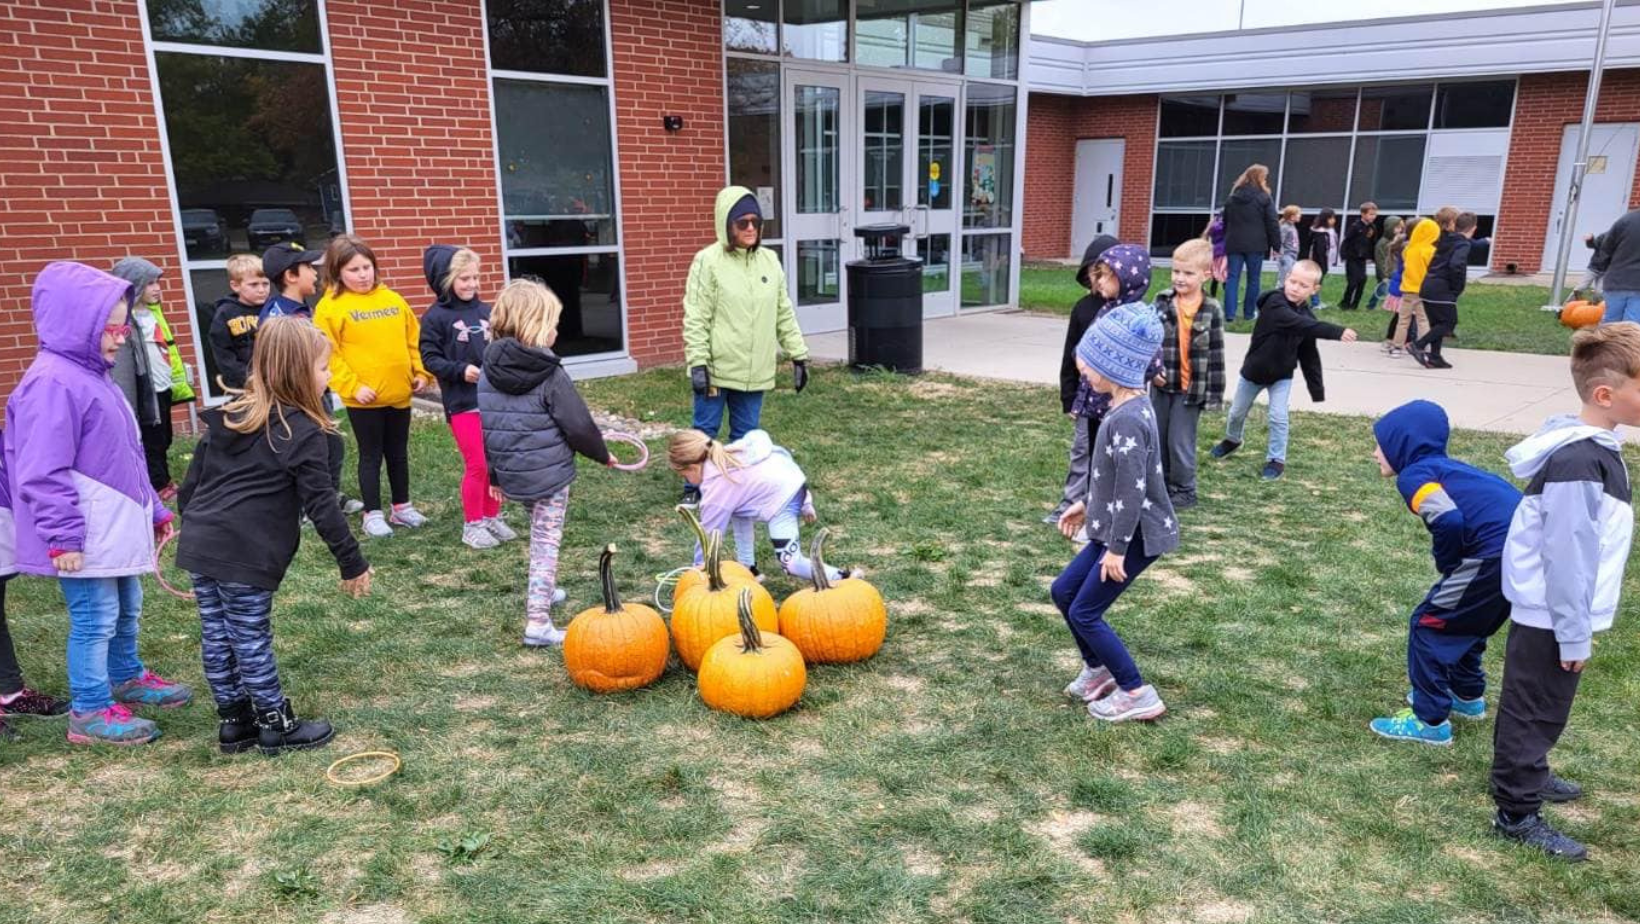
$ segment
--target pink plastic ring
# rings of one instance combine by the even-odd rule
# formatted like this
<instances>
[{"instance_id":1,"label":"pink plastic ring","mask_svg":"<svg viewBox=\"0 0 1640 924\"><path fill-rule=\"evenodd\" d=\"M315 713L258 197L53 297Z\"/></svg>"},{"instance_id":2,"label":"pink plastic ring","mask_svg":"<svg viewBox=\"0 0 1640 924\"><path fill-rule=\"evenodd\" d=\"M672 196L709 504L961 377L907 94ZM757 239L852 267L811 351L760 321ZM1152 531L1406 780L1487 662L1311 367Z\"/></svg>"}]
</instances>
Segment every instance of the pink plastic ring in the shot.
<instances>
[{"instance_id":1,"label":"pink plastic ring","mask_svg":"<svg viewBox=\"0 0 1640 924\"><path fill-rule=\"evenodd\" d=\"M606 443L612 441L628 444L636 448L640 454L635 462L629 463L616 462L610 467L622 471L629 471L633 472L642 470L647 466L649 459L649 450L646 443L636 436L626 433L610 431L604 434Z\"/></svg>"},{"instance_id":2,"label":"pink plastic ring","mask_svg":"<svg viewBox=\"0 0 1640 924\"><path fill-rule=\"evenodd\" d=\"M174 531L156 546L154 558L155 576L161 588L174 597L186 601L195 601L195 595L191 590L183 591L178 589L166 580L161 559L161 554L166 546L176 539L181 531Z\"/></svg>"}]
</instances>

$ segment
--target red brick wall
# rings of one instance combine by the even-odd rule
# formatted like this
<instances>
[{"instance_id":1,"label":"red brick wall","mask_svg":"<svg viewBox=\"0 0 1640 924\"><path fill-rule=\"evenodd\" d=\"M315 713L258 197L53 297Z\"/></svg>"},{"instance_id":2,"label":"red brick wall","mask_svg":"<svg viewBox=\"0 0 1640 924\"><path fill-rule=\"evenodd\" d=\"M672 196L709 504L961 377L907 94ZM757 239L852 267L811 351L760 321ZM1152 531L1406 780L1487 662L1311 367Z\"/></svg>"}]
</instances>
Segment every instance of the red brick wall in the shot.
<instances>
[{"instance_id":1,"label":"red brick wall","mask_svg":"<svg viewBox=\"0 0 1640 924\"><path fill-rule=\"evenodd\" d=\"M29 307L33 279L47 262L74 259L107 270L117 258L135 253L163 267L164 300L180 308L184 295L178 272L176 239L138 13L135 3L100 0L8 0L0 6L0 167L0 359L0 402L9 394L36 351ZM187 311L172 309L167 316L179 341L192 356Z\"/></svg>"},{"instance_id":2,"label":"red brick wall","mask_svg":"<svg viewBox=\"0 0 1640 924\"><path fill-rule=\"evenodd\" d=\"M1120 138L1126 139L1121 203L1120 238L1143 245L1148 243L1158 100L1149 95L1083 98L1033 92L1028 103L1023 249L1027 260L1070 257L1076 144L1079 139Z\"/></svg>"},{"instance_id":3,"label":"red brick wall","mask_svg":"<svg viewBox=\"0 0 1640 924\"><path fill-rule=\"evenodd\" d=\"M610 0L622 201L629 352L642 365L682 360L681 297L693 253L713 240L712 212L715 195L726 183L722 45L719 5L698 0ZM685 128L672 134L662 128L662 115L680 115Z\"/></svg>"},{"instance_id":4,"label":"red brick wall","mask_svg":"<svg viewBox=\"0 0 1640 924\"><path fill-rule=\"evenodd\" d=\"M1501 271L1512 261L1522 273L1540 271L1545 238L1549 231L1559 155L1565 126L1580 121L1587 88L1587 74L1522 75L1519 82L1504 188L1491 254L1493 271ZM1596 122L1640 122L1640 69L1607 71L1603 78L1596 113ZM1640 207L1640 170L1636 171L1629 207Z\"/></svg>"},{"instance_id":5,"label":"red brick wall","mask_svg":"<svg viewBox=\"0 0 1640 924\"><path fill-rule=\"evenodd\" d=\"M337 93L353 231L372 244L383 280L419 310L432 300L422 272L421 253L428 243L467 244L483 258L483 292L495 293L504 278L484 39L485 23L477 0L445 3L401 0L385 12L382 4L350 0L332 0L327 5L333 70Z\"/></svg>"}]
</instances>

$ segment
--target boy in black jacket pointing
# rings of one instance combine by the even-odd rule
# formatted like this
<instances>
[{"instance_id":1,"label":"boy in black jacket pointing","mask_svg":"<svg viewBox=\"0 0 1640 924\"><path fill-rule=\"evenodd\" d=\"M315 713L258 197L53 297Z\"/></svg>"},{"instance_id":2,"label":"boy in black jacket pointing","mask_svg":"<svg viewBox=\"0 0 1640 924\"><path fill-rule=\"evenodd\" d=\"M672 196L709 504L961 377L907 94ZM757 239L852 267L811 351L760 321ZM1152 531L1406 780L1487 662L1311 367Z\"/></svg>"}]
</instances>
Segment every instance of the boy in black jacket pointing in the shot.
<instances>
[{"instance_id":1,"label":"boy in black jacket pointing","mask_svg":"<svg viewBox=\"0 0 1640 924\"><path fill-rule=\"evenodd\" d=\"M1442 340L1454 333L1457 320L1457 302L1465 287L1472 240L1479 222L1474 212L1462 212L1457 217L1452 231L1443 231L1436 243L1435 251L1418 293L1429 320L1429 331L1409 345L1408 352L1425 368L1447 369L1452 367L1442 356Z\"/></svg>"}]
</instances>

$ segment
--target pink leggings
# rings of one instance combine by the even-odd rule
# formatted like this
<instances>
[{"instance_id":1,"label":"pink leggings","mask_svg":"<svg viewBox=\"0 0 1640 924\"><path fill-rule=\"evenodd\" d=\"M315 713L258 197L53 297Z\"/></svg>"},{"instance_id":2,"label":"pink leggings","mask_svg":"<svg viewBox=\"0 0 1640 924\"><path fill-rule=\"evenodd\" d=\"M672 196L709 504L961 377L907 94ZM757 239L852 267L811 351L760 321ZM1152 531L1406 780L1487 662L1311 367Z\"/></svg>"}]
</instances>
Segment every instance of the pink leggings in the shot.
<instances>
[{"instance_id":1,"label":"pink leggings","mask_svg":"<svg viewBox=\"0 0 1640 924\"><path fill-rule=\"evenodd\" d=\"M490 496L488 474L480 415L476 410L452 415L449 423L465 466L461 487L461 497L465 522L471 523L499 515L501 503Z\"/></svg>"}]
</instances>

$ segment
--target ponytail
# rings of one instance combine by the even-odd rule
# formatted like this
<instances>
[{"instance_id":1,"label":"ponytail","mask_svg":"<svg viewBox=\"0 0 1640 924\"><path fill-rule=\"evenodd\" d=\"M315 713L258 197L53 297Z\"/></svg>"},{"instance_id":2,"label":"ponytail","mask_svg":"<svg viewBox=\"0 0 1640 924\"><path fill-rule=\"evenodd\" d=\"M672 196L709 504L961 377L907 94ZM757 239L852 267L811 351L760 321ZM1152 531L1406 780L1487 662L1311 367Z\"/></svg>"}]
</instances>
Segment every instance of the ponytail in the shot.
<instances>
[{"instance_id":1,"label":"ponytail","mask_svg":"<svg viewBox=\"0 0 1640 924\"><path fill-rule=\"evenodd\" d=\"M732 470L744 467L737 455L729 451L725 445L698 430L686 429L673 435L668 441L668 464L676 471L695 464L709 462L725 475Z\"/></svg>"}]
</instances>

